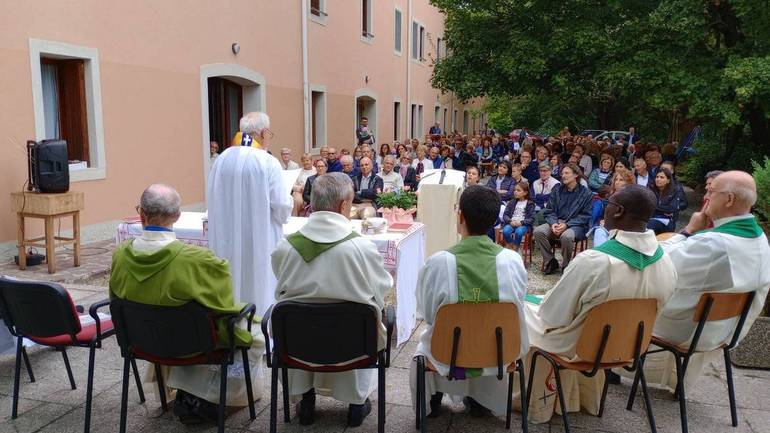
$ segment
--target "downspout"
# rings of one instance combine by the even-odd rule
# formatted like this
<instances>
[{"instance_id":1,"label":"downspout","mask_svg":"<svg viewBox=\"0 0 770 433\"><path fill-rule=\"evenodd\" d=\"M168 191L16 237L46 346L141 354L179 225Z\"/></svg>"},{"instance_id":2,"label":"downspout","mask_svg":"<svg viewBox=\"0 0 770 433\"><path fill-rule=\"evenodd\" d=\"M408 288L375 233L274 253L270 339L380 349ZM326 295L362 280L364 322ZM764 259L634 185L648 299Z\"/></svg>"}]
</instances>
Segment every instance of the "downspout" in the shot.
<instances>
[{"instance_id":1,"label":"downspout","mask_svg":"<svg viewBox=\"0 0 770 433\"><path fill-rule=\"evenodd\" d=\"M303 106L304 120L303 124L304 130L304 144L303 142L304 153L310 153L312 141L310 135L311 134L310 103L309 71L308 62L308 42L307 38L308 28L307 20L308 14L308 4L307 0L299 0L301 7L301 38L302 60L302 71L303 79L302 83L303 89Z\"/></svg>"},{"instance_id":2,"label":"downspout","mask_svg":"<svg viewBox=\"0 0 770 433\"><path fill-rule=\"evenodd\" d=\"M411 73L412 39L412 24L413 20L412 13L412 0L408 0L408 7L407 14L408 18L407 27L407 48L406 46L407 55L405 56L407 65L406 90L406 95L405 99L407 103L405 110L407 114L406 122L407 134L408 138L415 138L410 135L412 128L412 121L411 117L412 113L411 88Z\"/></svg>"}]
</instances>

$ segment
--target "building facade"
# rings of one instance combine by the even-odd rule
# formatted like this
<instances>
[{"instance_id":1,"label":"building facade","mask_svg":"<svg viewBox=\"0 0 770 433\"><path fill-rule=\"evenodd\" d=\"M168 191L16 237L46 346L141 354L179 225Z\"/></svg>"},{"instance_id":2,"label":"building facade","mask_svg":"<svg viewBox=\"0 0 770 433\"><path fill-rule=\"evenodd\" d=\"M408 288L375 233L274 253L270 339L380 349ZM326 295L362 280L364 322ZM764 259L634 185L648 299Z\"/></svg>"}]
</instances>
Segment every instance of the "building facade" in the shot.
<instances>
[{"instance_id":1,"label":"building facade","mask_svg":"<svg viewBox=\"0 0 770 433\"><path fill-rule=\"evenodd\" d=\"M81 163L71 166L71 189L85 192L86 208L81 218L85 240L106 237L120 219L132 214L143 188L154 182L166 182L179 190L186 208L205 209L205 182L209 169L209 141L216 140L223 148L237 129L239 117L245 112L259 110L269 113L274 136L270 149L290 148L296 161L303 152L316 153L322 145L353 149L359 118L366 116L379 144L413 137L422 139L435 121L444 129L471 133L485 126L477 101L465 104L430 87L433 62L447 54L443 38L443 16L425 0L233 0L217 2L118 2L41 0L6 4L0 22L0 94L4 103L0 104L0 195L6 211L0 213L0 256L15 252L16 218L10 211L10 192L23 190L27 177L25 141L60 137L68 140L69 159ZM62 231L69 229L62 220Z\"/></svg>"}]
</instances>

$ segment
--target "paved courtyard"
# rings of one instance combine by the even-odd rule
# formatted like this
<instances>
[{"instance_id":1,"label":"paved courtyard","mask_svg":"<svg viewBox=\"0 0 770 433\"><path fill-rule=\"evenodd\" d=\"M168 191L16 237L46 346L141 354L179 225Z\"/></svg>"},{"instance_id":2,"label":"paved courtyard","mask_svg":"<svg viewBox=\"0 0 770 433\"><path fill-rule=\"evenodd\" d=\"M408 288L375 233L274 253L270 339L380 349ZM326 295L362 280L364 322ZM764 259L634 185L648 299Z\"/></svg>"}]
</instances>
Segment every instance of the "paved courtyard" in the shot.
<instances>
[{"instance_id":1,"label":"paved courtyard","mask_svg":"<svg viewBox=\"0 0 770 433\"><path fill-rule=\"evenodd\" d=\"M18 419L10 420L13 362L13 356L0 357L0 432L81 432L83 424L87 359L87 350L74 348L68 351L78 389L70 390L60 353L51 349L34 347L29 352L37 382L31 383L22 371L21 395ZM734 429L729 424L729 412L724 367L720 361L708 366L695 388L688 396L688 409L691 432L770 432L770 372L735 369L740 425ZM96 352L95 391L92 425L92 432L118 432L122 360L115 339L106 340L104 349ZM408 343L394 352L392 365L387 374L387 432L414 432L414 421L408 382L408 369L416 344L419 328ZM578 413L570 416L575 432L601 431L617 433L649 431L640 398L633 411L625 411L625 400L631 386L625 380L622 385L610 387L606 411L602 419ZM145 387L147 402L140 405L133 384L129 393L128 429L133 432L191 432L216 431L214 426L185 427L169 413L161 413L160 404L149 385ZM279 419L279 431L362 432L376 432L376 411L366 419L365 425L358 429L345 429L346 406L331 399L319 397L317 421L311 428L304 428L299 425L293 410L291 424L285 424ZM452 404L445 398L444 403L449 409L438 418L429 420L429 431L436 432L459 433L504 431L504 418L476 419L464 413L462 404ZM262 399L257 402L257 419L251 423L246 409L231 414L227 421L227 431L239 432L252 431L267 432L269 416L269 374L263 371ZM666 391L654 390L652 402L659 432L679 432L678 405ZM106 296L106 287L86 284L64 284L69 288L76 303L86 306ZM563 432L560 418L554 418L549 425L529 425L532 432ZM520 431L520 419L515 413L512 430ZM148 365L140 362L140 369L145 370Z\"/></svg>"}]
</instances>

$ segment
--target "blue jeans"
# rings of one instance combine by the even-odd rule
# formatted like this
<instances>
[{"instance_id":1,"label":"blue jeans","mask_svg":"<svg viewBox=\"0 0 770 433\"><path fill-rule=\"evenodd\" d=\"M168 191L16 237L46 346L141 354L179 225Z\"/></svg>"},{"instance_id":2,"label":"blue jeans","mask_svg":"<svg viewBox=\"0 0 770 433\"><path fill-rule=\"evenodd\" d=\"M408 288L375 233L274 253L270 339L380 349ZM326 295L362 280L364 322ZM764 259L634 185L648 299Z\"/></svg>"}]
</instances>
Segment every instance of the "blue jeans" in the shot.
<instances>
[{"instance_id":1,"label":"blue jeans","mask_svg":"<svg viewBox=\"0 0 770 433\"><path fill-rule=\"evenodd\" d=\"M502 232L503 236L506 242L513 245L520 246L522 241L528 230L527 226L514 227L509 224L507 224L503 227Z\"/></svg>"}]
</instances>

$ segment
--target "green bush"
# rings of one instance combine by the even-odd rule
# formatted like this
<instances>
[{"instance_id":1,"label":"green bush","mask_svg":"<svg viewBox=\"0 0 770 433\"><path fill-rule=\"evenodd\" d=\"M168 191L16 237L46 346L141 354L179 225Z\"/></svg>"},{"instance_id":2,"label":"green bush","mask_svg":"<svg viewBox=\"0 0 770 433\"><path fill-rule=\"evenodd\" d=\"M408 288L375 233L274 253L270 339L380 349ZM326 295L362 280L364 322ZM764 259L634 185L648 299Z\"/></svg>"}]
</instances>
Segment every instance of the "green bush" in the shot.
<instances>
[{"instance_id":1,"label":"green bush","mask_svg":"<svg viewBox=\"0 0 770 433\"><path fill-rule=\"evenodd\" d=\"M757 201L754 208L755 214L757 214L761 221L770 222L770 159L766 155L762 164L756 161L752 161L753 171L753 176L757 185Z\"/></svg>"},{"instance_id":2,"label":"green bush","mask_svg":"<svg viewBox=\"0 0 770 433\"><path fill-rule=\"evenodd\" d=\"M398 208L406 210L410 209L416 206L417 200L417 195L413 192L399 191L393 192L388 192L380 194L377 201L381 208Z\"/></svg>"}]
</instances>

